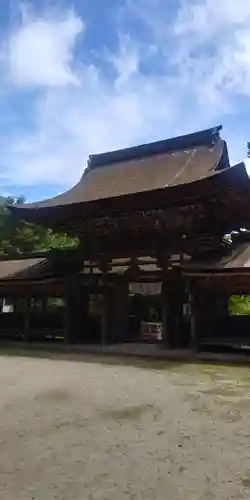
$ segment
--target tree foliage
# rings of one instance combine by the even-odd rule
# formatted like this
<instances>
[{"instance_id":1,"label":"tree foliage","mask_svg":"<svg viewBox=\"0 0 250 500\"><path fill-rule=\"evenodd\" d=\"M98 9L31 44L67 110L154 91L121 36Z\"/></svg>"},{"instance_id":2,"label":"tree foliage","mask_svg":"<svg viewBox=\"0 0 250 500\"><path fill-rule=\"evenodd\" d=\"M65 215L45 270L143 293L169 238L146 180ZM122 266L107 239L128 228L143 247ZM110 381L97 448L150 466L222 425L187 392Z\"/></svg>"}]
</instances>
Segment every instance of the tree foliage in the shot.
<instances>
[{"instance_id":1,"label":"tree foliage","mask_svg":"<svg viewBox=\"0 0 250 500\"><path fill-rule=\"evenodd\" d=\"M45 228L23 221L16 220L11 214L8 209L8 205L23 203L24 199L20 197L16 199L9 197L5 198L0 196L0 256L6 256L14 258L23 254L28 254L34 252L38 252L53 249L63 249L77 246L77 240L69 237L64 234L55 234L49 229Z\"/></svg>"},{"instance_id":2,"label":"tree foliage","mask_svg":"<svg viewBox=\"0 0 250 500\"><path fill-rule=\"evenodd\" d=\"M234 295L230 297L229 304L229 313L232 315L250 315L250 298L249 296L239 295Z\"/></svg>"}]
</instances>

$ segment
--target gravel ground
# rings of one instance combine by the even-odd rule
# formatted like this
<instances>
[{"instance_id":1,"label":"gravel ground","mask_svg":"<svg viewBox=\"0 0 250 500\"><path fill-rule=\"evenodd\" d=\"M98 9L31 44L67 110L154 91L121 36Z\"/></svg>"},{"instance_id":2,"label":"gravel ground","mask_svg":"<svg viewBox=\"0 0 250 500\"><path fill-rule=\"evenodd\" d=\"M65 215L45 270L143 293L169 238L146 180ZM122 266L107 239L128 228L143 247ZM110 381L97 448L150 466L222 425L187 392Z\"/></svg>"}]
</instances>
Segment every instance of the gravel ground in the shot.
<instances>
[{"instance_id":1,"label":"gravel ground","mask_svg":"<svg viewBox=\"0 0 250 500\"><path fill-rule=\"evenodd\" d=\"M250 373L247 368L184 364L178 365L160 362L138 362L138 366L131 366L120 360L112 364L97 358L78 361L0 356L0 380L1 388L0 411L0 500L72 500L147 500L250 499Z\"/></svg>"}]
</instances>

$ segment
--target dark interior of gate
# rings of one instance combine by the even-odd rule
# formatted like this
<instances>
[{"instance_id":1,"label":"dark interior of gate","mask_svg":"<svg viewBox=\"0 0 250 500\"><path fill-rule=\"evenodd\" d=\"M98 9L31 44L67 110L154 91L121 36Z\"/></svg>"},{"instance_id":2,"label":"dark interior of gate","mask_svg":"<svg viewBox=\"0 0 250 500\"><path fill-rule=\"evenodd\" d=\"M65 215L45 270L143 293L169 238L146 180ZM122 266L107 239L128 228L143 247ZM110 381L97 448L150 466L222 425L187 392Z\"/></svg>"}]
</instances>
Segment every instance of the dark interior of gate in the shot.
<instances>
[{"instance_id":1,"label":"dark interior of gate","mask_svg":"<svg viewBox=\"0 0 250 500\"><path fill-rule=\"evenodd\" d=\"M192 348L192 350L250 346L250 317L240 314L230 315L228 304L231 296L245 296L250 294L250 182L244 163L231 166L228 158L227 145L220 135L221 126L201 132L118 151L90 156L88 164L79 183L67 192L52 199L36 203L10 207L14 217L40 224L79 237L79 248L69 251L53 251L37 256L26 256L16 261L1 260L0 265L0 290L2 305L0 316L0 338L32 341L49 341L79 344L84 343L104 345L128 342L154 342L168 349Z\"/></svg>"}]
</instances>

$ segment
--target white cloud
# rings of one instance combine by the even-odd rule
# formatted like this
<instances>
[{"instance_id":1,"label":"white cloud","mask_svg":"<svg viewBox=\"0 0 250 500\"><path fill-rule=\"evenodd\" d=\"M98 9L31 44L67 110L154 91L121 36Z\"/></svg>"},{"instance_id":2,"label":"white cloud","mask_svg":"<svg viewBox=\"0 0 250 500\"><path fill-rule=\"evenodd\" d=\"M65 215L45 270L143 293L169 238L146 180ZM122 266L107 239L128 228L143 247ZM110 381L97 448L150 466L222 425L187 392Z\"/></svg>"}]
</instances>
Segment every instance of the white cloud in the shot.
<instances>
[{"instance_id":1,"label":"white cloud","mask_svg":"<svg viewBox=\"0 0 250 500\"><path fill-rule=\"evenodd\" d=\"M174 126L173 115L177 116L169 84L166 80L165 90L161 79L152 82L138 76L133 83L124 86L119 77L111 86L100 77L90 74L85 70L82 76L84 84L73 92L71 88L47 92L46 99L41 97L37 111L37 124L34 134L20 133L11 150L2 151L2 156L6 154L9 167L8 171L10 179L15 178L15 183L23 185L31 185L37 183L55 183L59 185L71 184L77 180L85 168L89 154L126 146L145 140L145 137L156 139L169 133L170 128ZM169 98L164 92L169 87ZM164 102L164 107L160 106L160 101ZM95 86L91 85L95 78Z\"/></svg>"},{"instance_id":2,"label":"white cloud","mask_svg":"<svg viewBox=\"0 0 250 500\"><path fill-rule=\"evenodd\" d=\"M235 2L235 0L220 0L220 2L216 2L216 0L194 0L189 2L186 1L182 2L182 5L178 12L174 29L177 34L192 34L192 43L203 42L206 40L212 41L212 37L217 37L213 40L218 42L218 37L224 36L226 32L230 35L231 29L243 25L247 25L250 19L250 0L244 0L244 2Z\"/></svg>"},{"instance_id":3,"label":"white cloud","mask_svg":"<svg viewBox=\"0 0 250 500\"><path fill-rule=\"evenodd\" d=\"M120 37L120 51L109 59L112 62L117 74L117 85L126 83L132 76L138 73L140 57L138 52L138 48L128 36Z\"/></svg>"},{"instance_id":4,"label":"white cloud","mask_svg":"<svg viewBox=\"0 0 250 500\"><path fill-rule=\"evenodd\" d=\"M232 97L231 93L250 95L250 33L249 29L250 15L250 0L244 0L244 2L236 2L232 0L221 0L217 2L213 0L198 0L190 2L184 1L173 26L173 32L176 37L178 49L179 63L185 61L185 65L193 75L194 84L200 99L204 99L216 103L228 104L228 98Z\"/></svg>"},{"instance_id":5,"label":"white cloud","mask_svg":"<svg viewBox=\"0 0 250 500\"><path fill-rule=\"evenodd\" d=\"M81 19L75 15L73 11L68 13L65 17L57 20L49 17L39 18L23 16L22 22L19 28L11 35L4 48L4 52L2 56L7 68L11 82L15 85L28 86L60 86L75 83L78 81L72 66L73 60L73 49L77 36L82 33L84 25Z\"/></svg>"},{"instance_id":6,"label":"white cloud","mask_svg":"<svg viewBox=\"0 0 250 500\"><path fill-rule=\"evenodd\" d=\"M35 108L31 126L25 128L25 110L20 114L24 127L19 127L9 138L0 134L1 160L4 167L0 173L1 183L7 186L15 183L23 187L42 184L57 184L59 191L62 187L71 185L81 176L89 154L179 134L220 123L227 114L234 112L235 96L239 94L249 96L250 86L250 33L248 27L250 16L250 0L246 0L238 5L232 0L203 0L197 1L185 0L177 12L170 14L163 0L158 0L158 8L150 6L150 0L144 1L142 9L138 0L129 6L131 16L139 16L148 31L148 43L142 43L140 37L120 28L119 45L108 56L103 53L103 65L110 69L110 73L93 64L80 64L75 55L75 45L78 38L84 32L85 20L71 10L53 16L48 11L41 17L26 11L21 24L15 28L4 45L4 59L5 77L11 86L10 91L18 102L24 98L28 88L36 92L29 96L28 106ZM241 153L241 136L235 146L234 157L238 160ZM84 60L84 36L81 47L81 59ZM242 151L246 139L242 138Z\"/></svg>"}]
</instances>

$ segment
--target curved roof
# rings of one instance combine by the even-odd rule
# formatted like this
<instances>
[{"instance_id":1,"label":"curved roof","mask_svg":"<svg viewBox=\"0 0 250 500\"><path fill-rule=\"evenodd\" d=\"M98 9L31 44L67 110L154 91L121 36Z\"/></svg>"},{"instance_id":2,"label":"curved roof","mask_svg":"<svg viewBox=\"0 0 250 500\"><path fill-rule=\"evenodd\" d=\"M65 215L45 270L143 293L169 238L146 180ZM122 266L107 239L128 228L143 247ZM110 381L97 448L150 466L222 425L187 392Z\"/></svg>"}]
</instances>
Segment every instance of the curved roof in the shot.
<instances>
[{"instance_id":1,"label":"curved roof","mask_svg":"<svg viewBox=\"0 0 250 500\"><path fill-rule=\"evenodd\" d=\"M143 219L141 212L167 208L173 206L184 207L188 205L212 203L213 210L217 211L221 229L225 231L240 227L250 227L250 180L243 162L231 168L229 162L226 142L219 137L220 126L216 128L177 138L109 153L91 156L88 165L81 179L73 188L58 196L41 202L8 207L19 218L59 230L79 234L90 232L92 236L94 231L94 221L98 233L107 227L107 217L112 222L111 214L131 214L137 211ZM103 229L98 228L98 220L101 224Z\"/></svg>"},{"instance_id":2,"label":"curved roof","mask_svg":"<svg viewBox=\"0 0 250 500\"><path fill-rule=\"evenodd\" d=\"M34 275L35 277L38 272L38 276L40 270L47 261L45 258L31 258L27 259L7 260L0 261L0 282L3 281L13 279L19 279L19 280L32 278Z\"/></svg>"},{"instance_id":3,"label":"curved roof","mask_svg":"<svg viewBox=\"0 0 250 500\"><path fill-rule=\"evenodd\" d=\"M208 178L218 171L229 167L229 163L226 143L218 137L219 126L217 128L191 135L127 149L99 155L95 155L90 157L88 166L81 179L75 186L59 196L36 203L27 204L9 208L14 212L33 209L36 211L68 205L93 202L142 193L160 190L166 190L171 187L190 184Z\"/></svg>"},{"instance_id":4,"label":"curved roof","mask_svg":"<svg viewBox=\"0 0 250 500\"><path fill-rule=\"evenodd\" d=\"M249 241L242 244L238 245L229 253L216 260L205 262L193 262L191 261L183 267L183 275L189 278L195 279L198 286L209 290L215 292L223 293L227 296L234 295L249 295L250 287L250 244Z\"/></svg>"},{"instance_id":5,"label":"curved roof","mask_svg":"<svg viewBox=\"0 0 250 500\"><path fill-rule=\"evenodd\" d=\"M163 154L167 152L172 153L170 152L182 151L186 149L193 149L199 146L207 146L215 142L219 137L219 133L223 126L218 126L213 128L193 133L186 135L164 140L123 149L99 154L90 155L88 163L88 167L92 169L116 163L138 159Z\"/></svg>"},{"instance_id":6,"label":"curved roof","mask_svg":"<svg viewBox=\"0 0 250 500\"><path fill-rule=\"evenodd\" d=\"M215 274L222 273L240 272L249 273L250 271L250 245L249 241L238 245L232 249L232 251L227 253L221 257L214 260L206 261L202 262L198 262L190 260L190 262L183 266L184 271L184 275L191 276L200 276L203 272L204 274L214 272Z\"/></svg>"}]
</instances>

